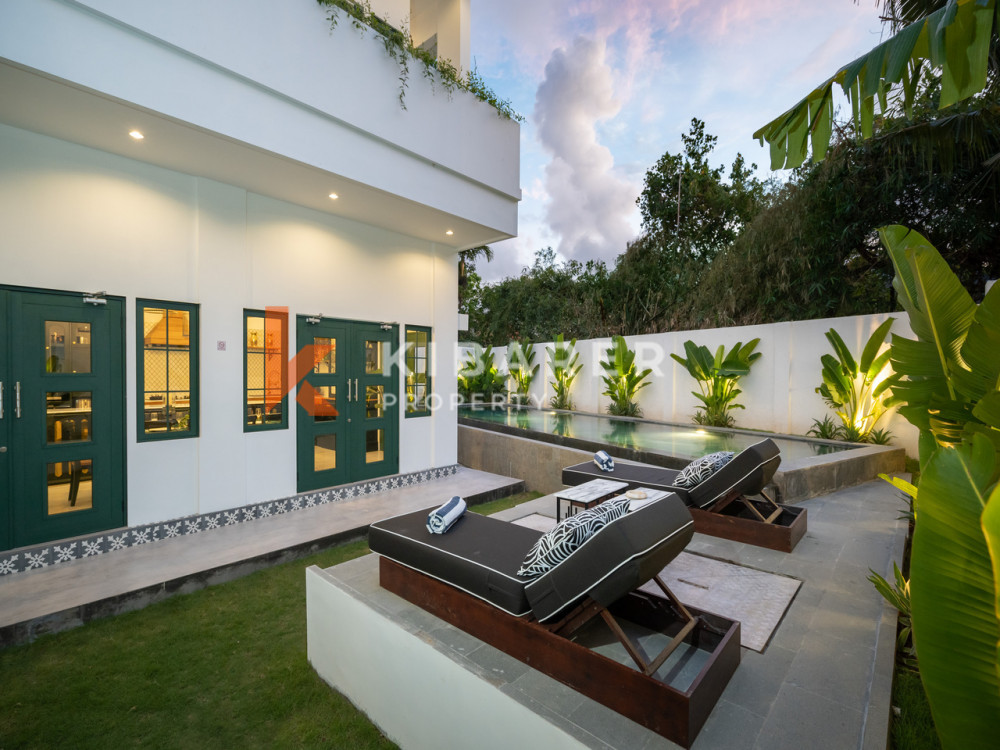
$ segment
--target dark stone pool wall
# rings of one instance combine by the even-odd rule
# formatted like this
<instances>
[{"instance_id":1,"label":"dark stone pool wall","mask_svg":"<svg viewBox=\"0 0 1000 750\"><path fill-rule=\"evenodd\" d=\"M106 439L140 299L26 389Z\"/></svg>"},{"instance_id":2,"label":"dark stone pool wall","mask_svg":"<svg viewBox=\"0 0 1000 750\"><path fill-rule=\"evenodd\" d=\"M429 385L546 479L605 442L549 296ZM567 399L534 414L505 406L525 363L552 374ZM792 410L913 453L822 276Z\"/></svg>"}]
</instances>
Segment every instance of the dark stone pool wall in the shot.
<instances>
[{"instance_id":1,"label":"dark stone pool wall","mask_svg":"<svg viewBox=\"0 0 1000 750\"><path fill-rule=\"evenodd\" d=\"M548 494L562 489L561 474L563 468L592 458L593 453L603 449L616 458L677 469L686 465L688 460L652 452L625 448L578 439L460 418L458 430L458 463L471 468L523 479L528 489ZM902 472L905 466L905 449L889 446L861 446L855 449L784 461L772 481L780 502L793 503L872 480L882 473Z\"/></svg>"}]
</instances>

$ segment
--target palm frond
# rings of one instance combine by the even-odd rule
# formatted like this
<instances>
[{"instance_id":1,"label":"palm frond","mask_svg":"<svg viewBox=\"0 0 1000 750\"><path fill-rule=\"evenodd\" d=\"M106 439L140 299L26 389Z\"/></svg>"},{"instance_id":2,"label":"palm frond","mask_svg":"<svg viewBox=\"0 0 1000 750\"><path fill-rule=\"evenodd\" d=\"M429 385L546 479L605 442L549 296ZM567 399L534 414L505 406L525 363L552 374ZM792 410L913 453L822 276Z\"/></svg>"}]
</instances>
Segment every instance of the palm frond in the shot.
<instances>
[{"instance_id":1,"label":"palm frond","mask_svg":"<svg viewBox=\"0 0 1000 750\"><path fill-rule=\"evenodd\" d=\"M865 139L872 136L876 96L883 114L888 108L888 92L901 88L905 108L911 108L922 77L941 71L941 91L938 107L944 109L983 90L987 83L992 35L1000 25L1000 7L997 0L948 0L946 5L906 26L889 39L842 68L793 107L754 133L762 145L766 140L770 145L771 169L794 168L804 163L811 140L814 161L821 161L830 143L833 111L833 86L839 84L852 105L852 118ZM906 3L908 12L916 4Z\"/></svg>"}]
</instances>

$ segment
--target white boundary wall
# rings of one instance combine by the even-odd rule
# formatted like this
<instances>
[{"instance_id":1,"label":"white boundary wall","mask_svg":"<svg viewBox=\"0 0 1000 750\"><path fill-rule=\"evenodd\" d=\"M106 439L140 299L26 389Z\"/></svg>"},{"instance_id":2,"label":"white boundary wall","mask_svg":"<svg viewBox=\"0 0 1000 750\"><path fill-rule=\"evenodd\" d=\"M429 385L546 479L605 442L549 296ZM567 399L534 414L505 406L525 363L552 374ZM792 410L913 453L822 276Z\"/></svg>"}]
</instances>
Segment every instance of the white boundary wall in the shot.
<instances>
[{"instance_id":1,"label":"white boundary wall","mask_svg":"<svg viewBox=\"0 0 1000 750\"><path fill-rule=\"evenodd\" d=\"M685 357L684 342L690 340L713 351L721 344L728 350L736 343L761 338L756 350L762 354L739 384L743 392L737 400L745 409L732 411L738 427L803 435L813 426L813 420L833 414L815 390L822 382L820 356L834 352L824 334L833 327L857 357L873 331L890 316L896 319L891 333L912 338L905 312L894 313L787 322L760 325L673 332L625 337L630 348L635 351L638 369L652 368L651 384L640 391L637 398L645 418L680 423L691 423L698 401L691 393L699 388L687 370L670 357L671 352ZM577 411L605 413L610 399L600 394L604 389L600 362L612 339L608 338L577 341L582 367L571 392ZM544 364L532 386L532 403L547 406L552 396L552 375L545 349L551 342L535 344L535 364ZM917 430L896 413L880 421L878 427L888 427L895 436L894 443L905 448L909 456L917 455ZM506 370L506 347L494 347L495 362L500 370ZM459 368L469 348L459 347Z\"/></svg>"}]
</instances>

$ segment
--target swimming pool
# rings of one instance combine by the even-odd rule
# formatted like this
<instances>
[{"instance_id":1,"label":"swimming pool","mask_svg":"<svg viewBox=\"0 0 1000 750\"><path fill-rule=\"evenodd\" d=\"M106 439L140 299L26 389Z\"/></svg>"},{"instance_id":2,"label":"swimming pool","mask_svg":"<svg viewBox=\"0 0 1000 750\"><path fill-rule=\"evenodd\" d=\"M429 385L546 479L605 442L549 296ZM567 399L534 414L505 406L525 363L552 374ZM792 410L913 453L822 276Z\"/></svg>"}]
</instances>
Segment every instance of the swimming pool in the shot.
<instances>
[{"instance_id":1,"label":"swimming pool","mask_svg":"<svg viewBox=\"0 0 1000 750\"><path fill-rule=\"evenodd\" d=\"M608 416L513 407L480 407L462 406L459 411L459 418L469 425L504 430L521 430L557 437L557 442L613 445L631 451L657 454L687 461L717 451L739 451L766 438L771 438L778 446L784 461L836 453L859 447L847 444L743 431L724 430L641 420L621 419Z\"/></svg>"}]
</instances>

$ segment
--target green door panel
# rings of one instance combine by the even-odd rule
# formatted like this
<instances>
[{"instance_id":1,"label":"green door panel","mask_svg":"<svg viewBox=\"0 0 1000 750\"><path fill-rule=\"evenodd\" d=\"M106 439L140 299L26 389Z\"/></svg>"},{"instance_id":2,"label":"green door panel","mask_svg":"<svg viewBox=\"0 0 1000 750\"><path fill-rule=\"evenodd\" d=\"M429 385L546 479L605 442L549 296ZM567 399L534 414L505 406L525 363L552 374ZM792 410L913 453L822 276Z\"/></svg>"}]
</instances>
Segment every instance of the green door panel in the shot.
<instances>
[{"instance_id":1,"label":"green door panel","mask_svg":"<svg viewBox=\"0 0 1000 750\"><path fill-rule=\"evenodd\" d=\"M383 330L381 324L328 319L311 322L304 316L299 316L296 323L297 371L306 373L297 387L296 402L298 491L306 491L396 473L398 469L398 369L395 356L398 344L398 326Z\"/></svg>"},{"instance_id":2,"label":"green door panel","mask_svg":"<svg viewBox=\"0 0 1000 750\"><path fill-rule=\"evenodd\" d=\"M11 490L6 517L10 542L15 548L123 526L125 522L125 463L124 459L123 300L108 297L102 305L85 304L81 295L11 291L7 293L8 352L5 390L12 391L4 421L7 434L8 458L7 485Z\"/></svg>"}]
</instances>

